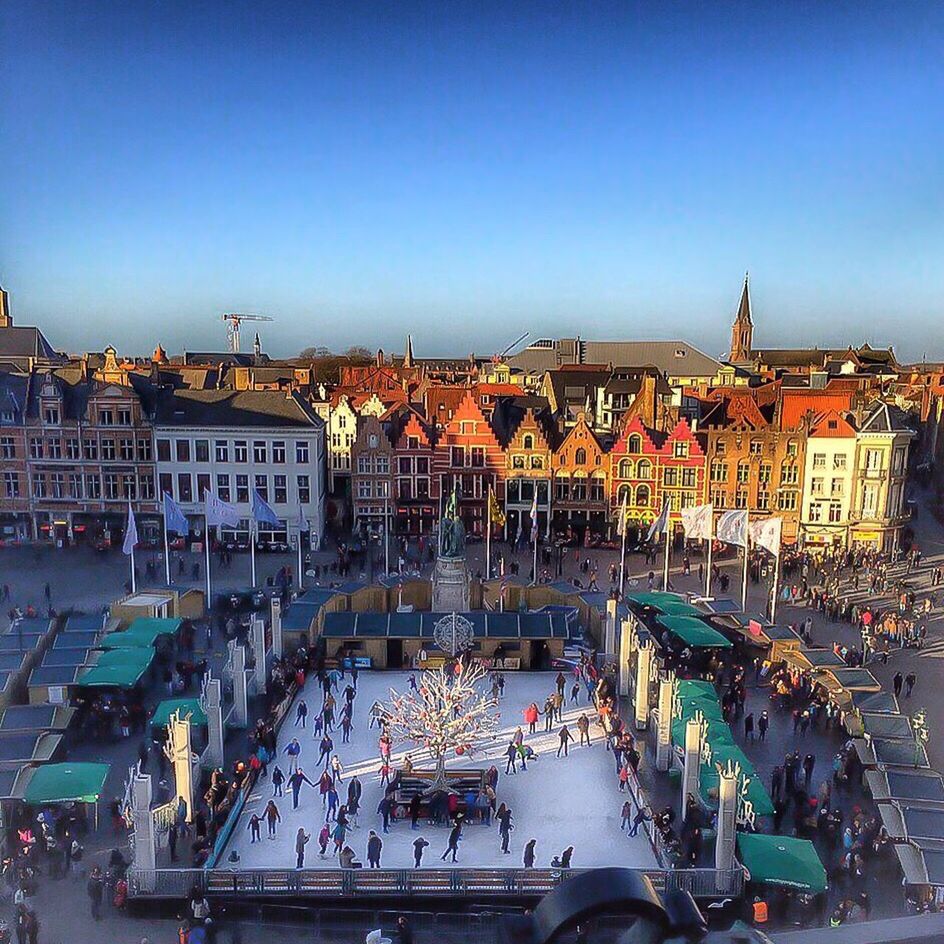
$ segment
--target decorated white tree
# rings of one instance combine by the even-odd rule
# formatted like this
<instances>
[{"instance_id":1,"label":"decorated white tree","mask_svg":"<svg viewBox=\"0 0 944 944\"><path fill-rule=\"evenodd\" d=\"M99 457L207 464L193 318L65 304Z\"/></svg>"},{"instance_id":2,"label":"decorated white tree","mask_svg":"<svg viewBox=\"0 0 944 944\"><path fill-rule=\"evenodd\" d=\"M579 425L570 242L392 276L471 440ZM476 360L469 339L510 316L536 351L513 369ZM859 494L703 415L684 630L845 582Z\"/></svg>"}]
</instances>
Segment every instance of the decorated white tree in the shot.
<instances>
[{"instance_id":1,"label":"decorated white tree","mask_svg":"<svg viewBox=\"0 0 944 944\"><path fill-rule=\"evenodd\" d=\"M480 666L460 663L459 669L424 671L416 689L400 693L392 689L388 718L389 732L394 739L413 743L427 749L436 763L436 773L428 792L449 789L445 775L445 762L452 750L458 754L471 753L477 745L494 739L499 722L496 700L486 691L487 671Z\"/></svg>"}]
</instances>

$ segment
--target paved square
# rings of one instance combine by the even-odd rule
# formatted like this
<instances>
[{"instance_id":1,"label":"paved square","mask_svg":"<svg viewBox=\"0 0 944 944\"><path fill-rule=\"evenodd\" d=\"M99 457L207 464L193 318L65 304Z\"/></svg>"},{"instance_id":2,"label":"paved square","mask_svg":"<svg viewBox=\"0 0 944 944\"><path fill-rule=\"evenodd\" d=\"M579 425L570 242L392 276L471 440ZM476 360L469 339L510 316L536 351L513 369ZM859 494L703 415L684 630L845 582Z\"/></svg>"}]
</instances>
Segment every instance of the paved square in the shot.
<instances>
[{"instance_id":1,"label":"paved square","mask_svg":"<svg viewBox=\"0 0 944 944\"><path fill-rule=\"evenodd\" d=\"M525 738L538 757L525 772L505 776L504 751L517 726L524 726L523 711L532 700L540 706L555 687L556 672L526 673L507 672L499 733L494 742L477 750L474 759L452 756L447 767L499 767L497 802L507 804L514 813L510 855L502 855L496 820L488 827L473 822L464 827L457 866L521 868L523 848L530 839L536 838L536 867L545 867L568 846L574 846L573 868L612 866L658 868L655 857L642 827L634 839L620 830L621 807L629 795L619 793L613 756L604 746L601 727L591 725L591 747L570 745L570 757L556 758L559 724L551 733L538 732ZM346 782L356 773L364 786L358 828L348 832L346 842L365 865L368 830L380 832L381 820L376 811L383 794L379 775L378 728L368 729L368 712L375 699L388 700L390 688L405 691L410 673L389 671L360 672L351 743L342 745L340 729L332 734L345 774L338 791L342 803L346 796ZM305 858L305 868L338 868L337 857L319 858L317 836L325 819L319 791L303 783L298 809L293 811L290 791L276 801L282 818L275 841L267 839L263 824L261 842L251 843L247 821L254 811L260 815L272 795L271 779L260 780L222 858L223 868L231 849L238 849L241 868L295 866L294 839L300 826L311 835ZM383 836L381 868L412 868L412 841L422 835L430 844L424 855L423 868L448 867L439 860L447 845L448 827L429 826L423 820L414 832L408 820L391 822L390 833ZM309 678L303 694L310 710L306 729L294 727L294 707L279 736L279 765L288 774L288 758L282 751L296 735L302 744L300 766L316 784L322 770L316 765L319 739L312 739L311 719L323 701L317 679ZM433 766L425 752L407 745L394 744L394 767L409 753L416 767ZM576 737L576 720L583 711L594 717L582 692L581 703L564 709L564 721Z\"/></svg>"}]
</instances>

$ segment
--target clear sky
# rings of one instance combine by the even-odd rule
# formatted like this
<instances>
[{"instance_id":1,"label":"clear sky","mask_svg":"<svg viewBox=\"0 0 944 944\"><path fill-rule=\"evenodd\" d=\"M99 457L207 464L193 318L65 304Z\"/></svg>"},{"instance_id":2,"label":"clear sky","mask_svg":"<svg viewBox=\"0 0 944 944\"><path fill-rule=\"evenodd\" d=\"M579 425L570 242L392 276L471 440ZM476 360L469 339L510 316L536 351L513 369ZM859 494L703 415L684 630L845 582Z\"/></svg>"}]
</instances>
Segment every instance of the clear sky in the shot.
<instances>
[{"instance_id":1,"label":"clear sky","mask_svg":"<svg viewBox=\"0 0 944 944\"><path fill-rule=\"evenodd\" d=\"M223 311L265 312L277 320L262 332L269 353L290 354L307 345L401 348L410 329L419 355L495 351L526 330L538 336L687 338L714 355L726 348L743 272L751 271L757 346L837 344L850 340L893 344L902 356L944 355L944 3L472 2L212 3L8 0L0 8L0 283L10 290L19 323L38 323L60 347L101 349L109 341L125 353L224 347Z\"/></svg>"}]
</instances>

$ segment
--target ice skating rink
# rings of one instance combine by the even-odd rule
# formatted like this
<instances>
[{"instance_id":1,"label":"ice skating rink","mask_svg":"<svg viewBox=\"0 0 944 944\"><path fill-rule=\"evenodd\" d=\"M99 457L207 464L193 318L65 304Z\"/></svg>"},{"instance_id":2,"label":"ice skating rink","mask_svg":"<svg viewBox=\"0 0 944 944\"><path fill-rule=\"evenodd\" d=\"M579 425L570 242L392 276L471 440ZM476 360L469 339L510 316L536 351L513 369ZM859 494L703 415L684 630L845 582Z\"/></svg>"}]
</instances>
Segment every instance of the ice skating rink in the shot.
<instances>
[{"instance_id":1,"label":"ice skating rink","mask_svg":"<svg viewBox=\"0 0 944 944\"><path fill-rule=\"evenodd\" d=\"M468 823L463 829L456 868L521 868L525 843L536 838L536 868L545 867L568 846L574 846L572 868L615 866L657 869L657 863L642 826L634 839L620 830L621 807L630 794L619 792L613 755L605 749L600 726L591 724L591 747L570 745L570 756L557 758L559 724L545 734L541 716L537 733L528 736L522 712L534 700L540 707L555 688L556 672L508 672L500 707L501 727L495 741L478 748L473 757L452 755L446 766L486 768L493 764L500 770L496 801L510 807L514 815L509 854L502 854L497 824ZM390 869L413 868L413 841L422 835L430 844L423 857L423 868L453 867L439 860L447 845L448 826L431 826L421 819L417 830L411 830L409 820L391 820L390 833L383 835L377 807L383 796L379 772L378 728L368 728L369 709L375 700L389 701L391 688L403 693L409 686L409 673L397 671L360 671L354 707L354 727L349 744L342 744L340 728L331 731L337 753L345 769L338 791L341 804L346 801L348 780L356 773L364 788L357 828L348 831L346 842L365 865L368 831L374 828L383 840L381 867ZM273 793L271 778L258 781L220 863L222 867L253 868L290 868L295 866L295 838L299 826L312 836L305 855L305 868L339 868L330 843L327 857L320 858L317 837L326 817L318 789L302 784L298 810L292 810L291 790L275 800L282 818L276 839L268 840L264 823L261 840L252 844L247 822L254 811L260 815ZM316 765L320 738L312 738L312 720L324 701L318 679L312 675L303 692L309 711L306 728L294 727L295 709L291 710L279 734L279 765L288 777L289 763L283 749L296 735L301 743L300 767L315 784L324 769ZM524 772L506 776L504 751L519 724L537 757ZM407 752L418 769L433 766L426 752L411 745L394 743L393 764L398 768ZM565 705L564 720L576 740L576 720L582 712L595 716L582 690L579 705ZM238 850L240 864L232 866L227 859L232 849ZM340 710L347 674L335 696ZM565 694L569 700L572 679L569 675Z\"/></svg>"}]
</instances>

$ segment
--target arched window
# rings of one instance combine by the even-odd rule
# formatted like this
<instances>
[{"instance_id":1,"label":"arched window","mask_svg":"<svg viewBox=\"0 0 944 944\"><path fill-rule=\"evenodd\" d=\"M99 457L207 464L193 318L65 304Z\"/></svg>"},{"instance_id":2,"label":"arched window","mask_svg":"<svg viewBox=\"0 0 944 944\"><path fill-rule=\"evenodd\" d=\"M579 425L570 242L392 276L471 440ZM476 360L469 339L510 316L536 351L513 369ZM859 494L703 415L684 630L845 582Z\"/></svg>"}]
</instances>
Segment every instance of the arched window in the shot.
<instances>
[{"instance_id":1,"label":"arched window","mask_svg":"<svg viewBox=\"0 0 944 944\"><path fill-rule=\"evenodd\" d=\"M646 459L641 459L637 465L637 478L642 479L650 479L652 476L652 465L650 461Z\"/></svg>"},{"instance_id":2,"label":"arched window","mask_svg":"<svg viewBox=\"0 0 944 944\"><path fill-rule=\"evenodd\" d=\"M642 450L642 437L638 434L634 433L629 436L627 446L627 452L634 454L639 454Z\"/></svg>"},{"instance_id":3,"label":"arched window","mask_svg":"<svg viewBox=\"0 0 944 944\"><path fill-rule=\"evenodd\" d=\"M532 455L531 458L531 469L544 469L543 457L539 455Z\"/></svg>"},{"instance_id":4,"label":"arched window","mask_svg":"<svg viewBox=\"0 0 944 944\"><path fill-rule=\"evenodd\" d=\"M650 491L648 486L644 485L639 485L636 491L636 505L640 507L647 507L650 502Z\"/></svg>"},{"instance_id":5,"label":"arched window","mask_svg":"<svg viewBox=\"0 0 944 944\"><path fill-rule=\"evenodd\" d=\"M633 460L625 458L618 463L618 478L627 479L633 478L634 474L634 465Z\"/></svg>"},{"instance_id":6,"label":"arched window","mask_svg":"<svg viewBox=\"0 0 944 944\"><path fill-rule=\"evenodd\" d=\"M534 439L532 435L526 434L523 438L523 447L525 450L529 450L533 449L534 445Z\"/></svg>"},{"instance_id":7,"label":"arched window","mask_svg":"<svg viewBox=\"0 0 944 944\"><path fill-rule=\"evenodd\" d=\"M581 447L576 450L575 457L575 465L585 465L587 457L585 449Z\"/></svg>"},{"instance_id":8,"label":"arched window","mask_svg":"<svg viewBox=\"0 0 944 944\"><path fill-rule=\"evenodd\" d=\"M624 500L627 506L633 506L633 491L632 486L625 484L619 486L617 493L617 502L620 508L623 506Z\"/></svg>"}]
</instances>

